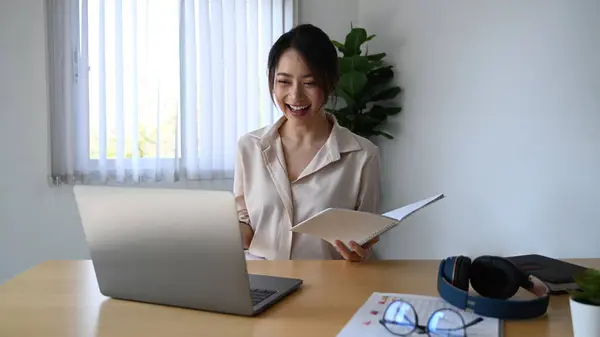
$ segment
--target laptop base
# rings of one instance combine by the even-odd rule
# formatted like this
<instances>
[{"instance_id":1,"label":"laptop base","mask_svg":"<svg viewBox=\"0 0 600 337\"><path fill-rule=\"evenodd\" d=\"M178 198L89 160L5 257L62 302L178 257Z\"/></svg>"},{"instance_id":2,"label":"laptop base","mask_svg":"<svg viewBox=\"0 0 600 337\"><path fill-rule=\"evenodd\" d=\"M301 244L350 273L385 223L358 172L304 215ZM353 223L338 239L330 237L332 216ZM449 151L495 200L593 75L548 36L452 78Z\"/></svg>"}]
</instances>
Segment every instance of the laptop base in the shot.
<instances>
[{"instance_id":1,"label":"laptop base","mask_svg":"<svg viewBox=\"0 0 600 337\"><path fill-rule=\"evenodd\" d=\"M254 274L249 274L249 282L253 298L253 302L256 301L257 303L253 303L253 309L252 316L258 315L270 307L298 289L304 282L300 279L289 278Z\"/></svg>"}]
</instances>

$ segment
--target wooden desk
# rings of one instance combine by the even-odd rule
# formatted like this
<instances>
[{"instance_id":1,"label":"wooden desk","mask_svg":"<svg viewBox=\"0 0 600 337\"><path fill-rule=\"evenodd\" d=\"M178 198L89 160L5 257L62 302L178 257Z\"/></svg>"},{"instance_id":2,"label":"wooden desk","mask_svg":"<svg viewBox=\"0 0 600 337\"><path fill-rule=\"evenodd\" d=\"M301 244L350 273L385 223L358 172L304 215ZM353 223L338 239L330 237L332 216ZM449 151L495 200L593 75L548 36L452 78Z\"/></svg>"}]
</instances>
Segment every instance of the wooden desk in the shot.
<instances>
[{"instance_id":1,"label":"wooden desk","mask_svg":"<svg viewBox=\"0 0 600 337\"><path fill-rule=\"evenodd\" d=\"M20 337L27 336L62 337L95 337L210 336L228 337L247 336L304 336L335 336L373 291L437 295L436 280L438 261L377 261L353 264L342 261L248 261L249 272L301 278L306 281L301 290L277 304L259 317L250 318L108 299L99 293L91 261L52 261L41 264L19 275L0 286L0 336ZM552 298L547 317L519 322L506 322L505 327L505 336L554 336L567 337L572 335L568 297L561 295ZM590 267L600 267L600 259L571 261Z\"/></svg>"}]
</instances>

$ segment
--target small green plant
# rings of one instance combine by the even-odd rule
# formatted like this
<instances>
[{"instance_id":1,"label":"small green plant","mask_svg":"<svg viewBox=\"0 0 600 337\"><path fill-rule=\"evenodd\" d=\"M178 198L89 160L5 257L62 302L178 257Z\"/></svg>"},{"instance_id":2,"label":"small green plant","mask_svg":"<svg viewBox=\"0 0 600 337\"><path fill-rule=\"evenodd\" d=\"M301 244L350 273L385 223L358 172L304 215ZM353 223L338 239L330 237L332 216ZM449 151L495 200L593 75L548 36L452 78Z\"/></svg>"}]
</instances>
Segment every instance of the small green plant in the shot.
<instances>
[{"instance_id":1,"label":"small green plant","mask_svg":"<svg viewBox=\"0 0 600 337\"><path fill-rule=\"evenodd\" d=\"M579 288L577 291L573 291L570 293L573 300L586 304L597 306L600 306L600 271L595 269L590 268L581 274L575 277L575 281Z\"/></svg>"},{"instance_id":2,"label":"small green plant","mask_svg":"<svg viewBox=\"0 0 600 337\"><path fill-rule=\"evenodd\" d=\"M386 106L385 102L393 99L401 92L401 88L390 84L394 76L393 66L384 63L385 53L369 54L368 47L364 52L360 49L365 43L373 39L376 35L368 35L365 29L351 26L351 30L346 36L344 43L332 40L339 53L340 78L334 94L337 99L341 99L345 102L345 106L339 107L337 101L332 108L327 108L327 111L333 114L341 125L362 136L369 137L379 135L393 140L392 135L381 130L379 126L386 121L387 117L401 112L402 108L398 106Z\"/></svg>"}]
</instances>

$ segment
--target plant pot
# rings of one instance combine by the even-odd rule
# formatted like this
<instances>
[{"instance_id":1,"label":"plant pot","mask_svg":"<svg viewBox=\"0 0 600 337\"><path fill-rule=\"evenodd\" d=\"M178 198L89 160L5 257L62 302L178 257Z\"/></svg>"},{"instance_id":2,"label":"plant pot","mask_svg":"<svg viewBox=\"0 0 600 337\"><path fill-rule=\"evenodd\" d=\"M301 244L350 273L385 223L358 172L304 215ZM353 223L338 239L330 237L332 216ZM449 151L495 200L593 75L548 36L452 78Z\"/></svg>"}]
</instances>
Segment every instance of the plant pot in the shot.
<instances>
[{"instance_id":1,"label":"plant pot","mask_svg":"<svg viewBox=\"0 0 600 337\"><path fill-rule=\"evenodd\" d=\"M570 305L572 325L574 337L585 337L600 336L600 306L583 303L570 298Z\"/></svg>"}]
</instances>

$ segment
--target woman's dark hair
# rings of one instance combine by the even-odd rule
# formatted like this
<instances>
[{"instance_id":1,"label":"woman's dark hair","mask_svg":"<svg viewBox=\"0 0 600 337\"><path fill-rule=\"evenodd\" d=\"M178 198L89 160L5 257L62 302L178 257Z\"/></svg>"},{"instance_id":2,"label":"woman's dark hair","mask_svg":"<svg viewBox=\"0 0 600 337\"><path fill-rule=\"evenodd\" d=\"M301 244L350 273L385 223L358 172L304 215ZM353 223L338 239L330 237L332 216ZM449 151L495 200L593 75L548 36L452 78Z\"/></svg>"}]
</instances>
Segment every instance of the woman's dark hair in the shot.
<instances>
[{"instance_id":1,"label":"woman's dark hair","mask_svg":"<svg viewBox=\"0 0 600 337\"><path fill-rule=\"evenodd\" d=\"M317 86L322 89L325 95L325 101L333 93L337 84L339 78L338 59L337 51L327 34L319 28L310 24L301 24L280 36L271 49L268 58L268 70L269 88L271 93L273 93L275 73L280 57L287 49L292 48L301 55L311 71Z\"/></svg>"}]
</instances>

